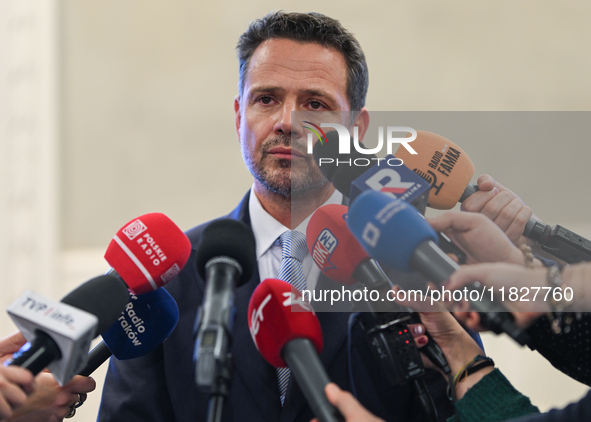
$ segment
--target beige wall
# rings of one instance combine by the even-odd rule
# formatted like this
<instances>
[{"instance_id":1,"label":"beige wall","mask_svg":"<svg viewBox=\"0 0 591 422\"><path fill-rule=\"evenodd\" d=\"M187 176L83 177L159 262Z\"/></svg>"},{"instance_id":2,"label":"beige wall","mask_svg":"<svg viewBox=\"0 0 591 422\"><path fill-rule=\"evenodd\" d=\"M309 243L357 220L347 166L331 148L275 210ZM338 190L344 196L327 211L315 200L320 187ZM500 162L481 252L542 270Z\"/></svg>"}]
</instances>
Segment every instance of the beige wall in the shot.
<instances>
[{"instance_id":1,"label":"beige wall","mask_svg":"<svg viewBox=\"0 0 591 422\"><path fill-rule=\"evenodd\" d=\"M357 36L366 53L370 71L370 87L367 105L371 110L463 111L468 110L591 110L591 56L588 51L590 4L581 2L495 1L385 1L347 2L343 1L169 2L150 0L85 2L61 0L53 13L45 14L55 25L59 94L53 102L61 114L52 121L61 128L55 146L59 152L59 170L48 173L59 178L59 185L51 190L54 201L59 198L57 217L49 215L62 247L48 247L46 256L60 253L54 299L106 267L101 255L113 234L129 219L148 212L161 211L185 229L232 210L252 182L244 167L234 131L232 101L236 94L237 68L234 45L250 21L272 10L319 11L338 19ZM570 139L511 138L501 130L498 136L493 133L453 138L474 159L478 173L490 173L520 194L547 223L561 223L591 238L591 229L587 212L591 204L584 170L591 146L584 135ZM560 375L535 355L506 342L486 338L487 345L510 378L541 407L559 405L582 394L584 388ZM3 281L4 302L9 303L22 292L13 286L24 286L17 277ZM94 394L77 416L78 421L93 420L100 394ZM13 331L7 316L0 318L0 335ZM11 260L4 259L7 270L16 273ZM3 240L0 245L7 251L11 245ZM9 229L3 225L3 238ZM551 375L551 383L542 382Z\"/></svg>"},{"instance_id":2,"label":"beige wall","mask_svg":"<svg viewBox=\"0 0 591 422\"><path fill-rule=\"evenodd\" d=\"M341 20L359 39L365 51L370 69L370 86L367 106L372 110L591 110L591 57L587 52L591 30L586 24L591 5L579 2L483 2L463 1L441 2L319 2L315 1L255 2L206 2L116 1L93 2L63 1L62 32L63 151L61 221L64 247L104 247L114 232L129 219L149 211L162 211L185 229L231 210L251 183L249 175L242 163L234 131L232 100L236 94L237 68L234 45L250 21L274 9L323 12ZM456 140L478 164L477 172L490 172L529 200L552 223L568 212L572 219L583 220L591 199L579 193L580 187L573 183L551 192L551 202L535 183L548 177L558 168L572 171L563 180L576 180L572 172L579 169L564 162L553 166L539 166L550 161L558 144L536 145L535 157L508 154L504 163L497 152L491 161L491 151L505 151L507 139L499 139L496 147L480 139ZM567 139L561 144L578 161L591 154L591 144L583 139ZM536 142L531 139L522 139L519 152ZM561 209L570 202L580 213Z\"/></svg>"}]
</instances>

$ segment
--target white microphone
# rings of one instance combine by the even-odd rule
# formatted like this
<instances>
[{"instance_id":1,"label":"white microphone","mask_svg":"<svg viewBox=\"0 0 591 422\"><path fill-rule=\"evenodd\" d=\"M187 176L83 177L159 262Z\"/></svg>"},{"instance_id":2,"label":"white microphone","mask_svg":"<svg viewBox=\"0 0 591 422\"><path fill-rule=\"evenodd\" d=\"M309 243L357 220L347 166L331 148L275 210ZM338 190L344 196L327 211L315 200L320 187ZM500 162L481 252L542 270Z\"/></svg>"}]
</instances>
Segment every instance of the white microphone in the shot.
<instances>
[{"instance_id":1,"label":"white microphone","mask_svg":"<svg viewBox=\"0 0 591 422\"><path fill-rule=\"evenodd\" d=\"M91 340L110 327L117 319L127 303L128 295L126 286L118 279L107 274L90 280L79 287L58 302L51 300L32 292L28 291L7 308L8 313L30 344L22 347L11 363L29 370L35 375L46 367L50 369L58 383L63 386L86 365Z\"/></svg>"}]
</instances>

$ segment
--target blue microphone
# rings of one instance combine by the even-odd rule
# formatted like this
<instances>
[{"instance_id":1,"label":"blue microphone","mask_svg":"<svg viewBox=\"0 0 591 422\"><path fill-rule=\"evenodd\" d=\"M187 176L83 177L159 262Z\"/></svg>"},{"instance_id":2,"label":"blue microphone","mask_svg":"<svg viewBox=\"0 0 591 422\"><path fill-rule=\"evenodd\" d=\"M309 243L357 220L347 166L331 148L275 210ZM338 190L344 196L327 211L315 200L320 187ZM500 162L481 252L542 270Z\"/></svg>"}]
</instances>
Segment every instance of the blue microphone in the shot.
<instances>
[{"instance_id":1,"label":"blue microphone","mask_svg":"<svg viewBox=\"0 0 591 422\"><path fill-rule=\"evenodd\" d=\"M376 191L365 191L357 197L356 201L350 206L347 221L348 227L364 248L373 258L395 269L406 272L417 271L439 286L450 277L460 266L437 246L437 234L413 206L405 202ZM484 288L478 281L467 287L478 291L480 300L470 302L473 309L480 313L481 323L495 333L505 332L522 345L526 344L529 340L527 333L516 326L511 314L498 302L493 302L485 295L479 292Z\"/></svg>"},{"instance_id":2,"label":"blue microphone","mask_svg":"<svg viewBox=\"0 0 591 422\"><path fill-rule=\"evenodd\" d=\"M424 243L430 241L437 245L438 241L438 235L413 206L408 203L379 192L369 190L360 194L357 199L350 206L347 221L348 227L362 245L369 255L395 269L406 272L416 270L411 267L411 262L416 249ZM440 283L446 280L455 269L444 278L428 279Z\"/></svg>"},{"instance_id":3,"label":"blue microphone","mask_svg":"<svg viewBox=\"0 0 591 422\"><path fill-rule=\"evenodd\" d=\"M103 340L89 353L89 364L78 374L88 376L112 355L121 360L133 359L145 355L164 342L170 335L176 326L179 318L178 306L170 294L163 288L140 295L135 295L129 292L130 300L116 322L102 335Z\"/></svg>"}]
</instances>

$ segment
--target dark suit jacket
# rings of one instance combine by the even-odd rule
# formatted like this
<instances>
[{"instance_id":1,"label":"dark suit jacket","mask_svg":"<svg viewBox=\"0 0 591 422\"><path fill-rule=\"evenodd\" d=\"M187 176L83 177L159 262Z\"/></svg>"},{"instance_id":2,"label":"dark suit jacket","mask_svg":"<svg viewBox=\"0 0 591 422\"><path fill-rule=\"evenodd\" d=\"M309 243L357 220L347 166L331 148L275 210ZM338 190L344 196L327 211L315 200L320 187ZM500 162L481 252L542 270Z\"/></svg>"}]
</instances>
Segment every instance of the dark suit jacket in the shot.
<instances>
[{"instance_id":1,"label":"dark suit jacket","mask_svg":"<svg viewBox=\"0 0 591 422\"><path fill-rule=\"evenodd\" d=\"M178 303L180 317L176 329L164 344L148 355L129 361L111 360L105 383L98 420L102 422L115 421L135 422L168 421L184 422L207 421L208 395L198 392L195 384L193 355L195 334L194 329L196 314L204 294L205 282L197 273L194 252L207 223L186 232L194 248L189 261L178 277L165 287ZM250 296L260 282L257 268L251 280L236 290L236 313L231 350L235 367L230 396L223 409L223 421L261 421L308 422L313 415L296 383L290 379L283 408L280 404L275 368L266 362L256 349L248 329L247 312ZM422 421L419 405L410 387L390 388L381 377L361 330L356 323L352 328L351 369L359 401L373 413L387 420L398 421ZM322 328L324 345L320 358L330 378L342 388L351 391L347 346L347 321L349 313L317 313ZM445 393L445 383L439 374L432 373L428 382L442 421L453 412ZM248 193L240 204L229 216L250 225ZM325 286L331 282L325 277L319 280L319 285Z\"/></svg>"}]
</instances>

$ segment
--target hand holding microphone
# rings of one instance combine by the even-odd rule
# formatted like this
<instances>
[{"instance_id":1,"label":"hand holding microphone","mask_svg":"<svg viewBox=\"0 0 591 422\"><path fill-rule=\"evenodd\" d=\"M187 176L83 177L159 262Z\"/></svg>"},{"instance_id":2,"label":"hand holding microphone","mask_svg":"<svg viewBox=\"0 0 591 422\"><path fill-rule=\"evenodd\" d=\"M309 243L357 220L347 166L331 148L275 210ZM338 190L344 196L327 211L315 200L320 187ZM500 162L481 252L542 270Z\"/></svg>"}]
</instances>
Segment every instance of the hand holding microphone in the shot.
<instances>
[{"instance_id":1,"label":"hand holding microphone","mask_svg":"<svg viewBox=\"0 0 591 422\"><path fill-rule=\"evenodd\" d=\"M167 216L154 212L134 219L117 232L104 255L113 268L110 275L99 276L81 286L63 299L63 312L58 305L33 294L26 294L9 309L21 331L38 342L28 351L24 351L13 364L24 365L35 374L48 365L61 385L65 384L69 379L86 365L88 346L91 339L107 330L116 320L128 301L127 286L132 292L143 293L155 290L175 277L187 261L191 248L190 242L184 234ZM91 322L80 309L94 315L96 322Z\"/></svg>"},{"instance_id":2,"label":"hand holding microphone","mask_svg":"<svg viewBox=\"0 0 591 422\"><path fill-rule=\"evenodd\" d=\"M55 361L56 355L47 352L52 350L57 352L61 359L49 365L62 365L57 367L57 375L63 381L61 387L51 373L43 372L35 377L36 389L12 415L14 421L41 422L61 419L70 412L73 404L95 388L95 382L91 378L76 376L72 380L70 375L63 376L63 367L72 370L86 353L87 345L84 334L81 334L80 326L72 322L69 326L73 328L73 332L60 339L54 337L60 333L54 327L48 326L43 318L33 317L27 322L36 328L37 334L29 348L12 361L12 366L6 369L19 369L15 364L20 364L36 373L45 366L48 361ZM67 309L65 303L81 306L85 311L77 312L88 313L98 320L98 330L103 330L120 311L121 296L126 290L120 281L109 276L102 276L85 283L64 298L62 303L53 308L52 315L57 315L58 310ZM25 342L24 336L19 332L0 342L1 355L15 353ZM101 304L100 299L104 299L97 290L98 285L100 292L114 295L109 305ZM94 333L97 329L96 323L88 327ZM88 301L88 295L98 302ZM75 317L76 313L61 315ZM65 386L63 379L70 380ZM57 341L60 345L52 344ZM31 351L37 351L31 355Z\"/></svg>"},{"instance_id":3,"label":"hand holding microphone","mask_svg":"<svg viewBox=\"0 0 591 422\"><path fill-rule=\"evenodd\" d=\"M460 267L437 246L437 234L410 204L388 197L381 192L366 191L350 206L347 223L350 229L370 255L387 265L402 271L418 271L437 285L441 285ZM483 293L478 300L471 300L472 307L480 313L484 326L497 333L505 332L521 344L526 344L529 340L527 334L516 326L510 315L503 306L491 300ZM481 290L482 286L474 283L469 290Z\"/></svg>"},{"instance_id":4,"label":"hand holding microphone","mask_svg":"<svg viewBox=\"0 0 591 422\"><path fill-rule=\"evenodd\" d=\"M474 212L481 212L495 222L508 236L513 242L517 242L524 231L526 224L532 215L531 211L516 194L502 186L488 175L481 176L478 180L478 186L470 181L475 171L473 163L465 152L456 144L440 135L425 131L417 131L417 139L412 143L419 154L413 155L409 154L404 148L399 148L394 155L403 160L407 166L427 180L432 186L429 198L429 206L436 209L452 209L458 202L462 202L462 210Z\"/></svg>"},{"instance_id":5,"label":"hand holding microphone","mask_svg":"<svg viewBox=\"0 0 591 422\"><path fill-rule=\"evenodd\" d=\"M16 367L5 367L0 364L0 422L13 416L13 411L24 403L27 399L35 390L35 383L33 375L28 371L24 369Z\"/></svg>"},{"instance_id":6,"label":"hand holding microphone","mask_svg":"<svg viewBox=\"0 0 591 422\"><path fill-rule=\"evenodd\" d=\"M481 175L477 181L478 191L467 198L461 205L461 210L480 213L486 216L496 224L516 246L527 241L523 236L526 226L531 219L538 221L537 217L533 215L531 208L525 205L521 198L513 192L496 181L489 175Z\"/></svg>"},{"instance_id":7,"label":"hand holding microphone","mask_svg":"<svg viewBox=\"0 0 591 422\"><path fill-rule=\"evenodd\" d=\"M67 415L72 415L76 405L85 401L87 394L95 390L96 384L92 378L81 376L76 376L63 386L59 386L52 374L45 371L35 377L36 388L33 394L29 397L25 403L14 411L11 422L37 422L60 421Z\"/></svg>"},{"instance_id":8,"label":"hand holding microphone","mask_svg":"<svg viewBox=\"0 0 591 422\"><path fill-rule=\"evenodd\" d=\"M487 262L504 262L524 265L525 261L524 254L516 247L502 230L492 221L487 217L479 213L450 211L435 217L427 218L427 222L437 231L442 232L448 236L452 241L466 252L468 264ZM539 261L535 260L536 265L543 265Z\"/></svg>"},{"instance_id":9,"label":"hand holding microphone","mask_svg":"<svg viewBox=\"0 0 591 422\"><path fill-rule=\"evenodd\" d=\"M25 337L30 340L30 347L21 349L15 356L11 363L29 370L35 375L46 367L51 370L61 386L65 384L86 364L86 356L91 340L114 323L127 302L127 289L119 279L108 275L93 278L65 296L61 302L55 302L30 292L24 294L8 308L8 312Z\"/></svg>"},{"instance_id":10,"label":"hand holding microphone","mask_svg":"<svg viewBox=\"0 0 591 422\"><path fill-rule=\"evenodd\" d=\"M70 411L70 407L79 399L95 389L95 381L91 378L76 376L67 385L60 387L53 376L47 372L42 372L35 377L33 382L34 390L31 394L26 387L24 391L19 388L20 393L29 395L17 408L13 404L12 421L17 422L46 422L52 420L61 420ZM26 343L26 339L19 331L12 335L0 340L0 362L7 360ZM15 366L5 368L0 363L0 372L7 370L23 372L33 379L33 375L28 371Z\"/></svg>"},{"instance_id":11,"label":"hand holding microphone","mask_svg":"<svg viewBox=\"0 0 591 422\"><path fill-rule=\"evenodd\" d=\"M411 310L399 306L396 302L383 301L392 286L390 281L377 262L368 255L346 226L347 206L332 204L320 207L312 216L308 224L306 237L310 252L317 266L329 277L340 283L348 285L359 282L367 288L379 292L378 301L370 300L366 303L370 313L361 313L359 320L373 354L389 383L394 386L410 383L419 399L425 420L437 420L437 412L423 378L425 373L420 356L413 342L409 341L410 336L407 324L411 319ZM449 366L436 342L432 341L423 350L445 373L449 373Z\"/></svg>"},{"instance_id":12,"label":"hand holding microphone","mask_svg":"<svg viewBox=\"0 0 591 422\"><path fill-rule=\"evenodd\" d=\"M509 237L516 244L523 243L522 235L537 242L542 250L568 263L575 263L583 261L591 261L591 241L559 225L551 226L539 221L517 195L497 182L491 176L483 175L478 180L478 185L469 181L474 173L474 166L464 151L448 139L430 132L417 131L417 139L412 143L419 154L411 155L403 148L399 148L394 155L433 185L429 197L429 206L438 209L450 209L458 202L462 202L462 210L480 212L492 219Z\"/></svg>"}]
</instances>

